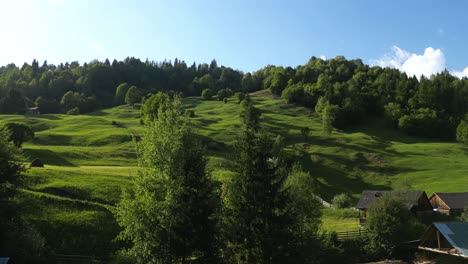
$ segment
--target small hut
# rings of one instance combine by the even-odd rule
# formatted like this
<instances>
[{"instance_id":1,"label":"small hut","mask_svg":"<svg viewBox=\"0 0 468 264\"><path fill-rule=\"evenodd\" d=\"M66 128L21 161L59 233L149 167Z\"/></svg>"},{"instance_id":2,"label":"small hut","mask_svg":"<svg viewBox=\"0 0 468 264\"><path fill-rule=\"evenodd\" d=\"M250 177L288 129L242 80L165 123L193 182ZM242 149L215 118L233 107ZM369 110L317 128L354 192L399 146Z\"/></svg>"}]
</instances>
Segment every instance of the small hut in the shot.
<instances>
[{"instance_id":1,"label":"small hut","mask_svg":"<svg viewBox=\"0 0 468 264\"><path fill-rule=\"evenodd\" d=\"M419 216L424 212L432 212L432 207L426 194L424 191L380 191L368 190L362 192L361 197L356 207L360 212L360 224L362 225L366 223L367 217L367 212L374 202L380 198L384 195L388 195L397 196L403 199L407 207L414 215Z\"/></svg>"},{"instance_id":2,"label":"small hut","mask_svg":"<svg viewBox=\"0 0 468 264\"><path fill-rule=\"evenodd\" d=\"M468 259L468 222L436 222L431 225L426 231L422 237L421 242L417 249L444 254L451 255L463 258Z\"/></svg>"},{"instance_id":3,"label":"small hut","mask_svg":"<svg viewBox=\"0 0 468 264\"><path fill-rule=\"evenodd\" d=\"M468 192L456 192L452 193L434 193L429 199L431 204L436 212L446 215L451 216L459 214L468 206Z\"/></svg>"},{"instance_id":4,"label":"small hut","mask_svg":"<svg viewBox=\"0 0 468 264\"><path fill-rule=\"evenodd\" d=\"M40 112L38 107L33 107L31 108L26 108L24 109L25 115L32 116L36 115L40 115Z\"/></svg>"}]
</instances>

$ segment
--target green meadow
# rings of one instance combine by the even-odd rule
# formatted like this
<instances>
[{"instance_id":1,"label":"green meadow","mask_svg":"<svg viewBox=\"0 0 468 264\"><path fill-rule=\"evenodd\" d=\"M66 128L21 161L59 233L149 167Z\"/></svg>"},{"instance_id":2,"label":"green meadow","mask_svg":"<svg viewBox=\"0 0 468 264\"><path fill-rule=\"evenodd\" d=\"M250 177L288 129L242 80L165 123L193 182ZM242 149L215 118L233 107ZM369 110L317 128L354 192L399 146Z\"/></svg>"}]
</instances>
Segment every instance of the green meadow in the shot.
<instances>
[{"instance_id":1,"label":"green meadow","mask_svg":"<svg viewBox=\"0 0 468 264\"><path fill-rule=\"evenodd\" d=\"M89 114L76 116L62 115L44 115L32 117L13 115L1 115L0 121L15 121L29 124L35 132L35 140L24 144L23 149L28 161L38 158L45 163L45 168L30 168L25 178L25 184L16 200L22 213L45 237L49 248L60 254L107 255L122 245L113 239L118 233L118 227L113 219L111 211L120 198L121 190L130 184L132 176L137 173L136 148L133 136L142 136L144 129L139 120L139 111L126 105ZM256 105L262 112L261 123L264 129L273 135L279 135L283 137L288 158L292 161L298 162L319 182L318 194L328 202L337 194L348 191L357 200L361 191L368 189L414 189L425 190L429 196L434 191L466 191L468 187L468 148L454 142L442 142L407 136L387 127L382 120L371 119L360 127L347 131L333 131L332 136L324 137L321 131L321 119L308 109L287 104L267 93L258 93L252 97ZM239 106L233 97L226 103L214 100L204 101L197 97L183 98L184 107L195 111L192 122L200 139L206 146L214 179L220 182L234 176L232 158L233 146L240 129ZM337 213L328 209L324 211L322 230L340 232L358 229L357 215L353 213ZM303 127L310 127L310 135L306 140L300 132Z\"/></svg>"}]
</instances>

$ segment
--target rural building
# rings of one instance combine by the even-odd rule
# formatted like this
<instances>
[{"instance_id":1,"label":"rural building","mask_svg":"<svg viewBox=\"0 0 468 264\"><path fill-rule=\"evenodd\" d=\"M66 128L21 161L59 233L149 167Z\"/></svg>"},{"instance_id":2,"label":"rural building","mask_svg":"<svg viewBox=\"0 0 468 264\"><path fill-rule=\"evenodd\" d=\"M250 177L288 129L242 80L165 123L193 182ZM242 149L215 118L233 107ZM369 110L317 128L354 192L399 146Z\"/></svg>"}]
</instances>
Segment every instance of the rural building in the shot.
<instances>
[{"instance_id":1,"label":"rural building","mask_svg":"<svg viewBox=\"0 0 468 264\"><path fill-rule=\"evenodd\" d=\"M418 248L422 250L434 252L444 254L457 256L463 258L468 259L468 222L436 222L428 228L422 237L421 242Z\"/></svg>"},{"instance_id":2,"label":"rural building","mask_svg":"<svg viewBox=\"0 0 468 264\"><path fill-rule=\"evenodd\" d=\"M35 107L31 108L25 108L24 111L25 111L25 115L40 115L40 112L38 107Z\"/></svg>"},{"instance_id":3,"label":"rural building","mask_svg":"<svg viewBox=\"0 0 468 264\"><path fill-rule=\"evenodd\" d=\"M468 207L468 192L460 192L456 193L435 193L431 196L429 200L435 211L442 214L451 216L459 214L463 212L464 208Z\"/></svg>"},{"instance_id":4,"label":"rural building","mask_svg":"<svg viewBox=\"0 0 468 264\"><path fill-rule=\"evenodd\" d=\"M368 190L362 192L361 197L356 207L360 212L360 223L361 225L365 223L367 219L367 212L373 203L374 202L384 195L398 196L403 199L408 208L413 214L418 216L424 212L431 212L433 208L430 203L428 197L424 191L378 191Z\"/></svg>"}]
</instances>

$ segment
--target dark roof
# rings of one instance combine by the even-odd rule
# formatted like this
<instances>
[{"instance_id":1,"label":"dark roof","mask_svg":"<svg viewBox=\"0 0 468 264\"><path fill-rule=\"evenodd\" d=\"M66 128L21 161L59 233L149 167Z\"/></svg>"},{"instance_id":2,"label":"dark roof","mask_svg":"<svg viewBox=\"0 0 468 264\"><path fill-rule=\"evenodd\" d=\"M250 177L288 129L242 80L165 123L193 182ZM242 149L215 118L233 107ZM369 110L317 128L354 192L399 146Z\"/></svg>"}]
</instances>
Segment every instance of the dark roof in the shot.
<instances>
[{"instance_id":1,"label":"dark roof","mask_svg":"<svg viewBox=\"0 0 468 264\"><path fill-rule=\"evenodd\" d=\"M459 192L457 193L434 193L434 195L436 195L451 209L462 209L466 207L468 207L468 192Z\"/></svg>"},{"instance_id":2,"label":"dark roof","mask_svg":"<svg viewBox=\"0 0 468 264\"><path fill-rule=\"evenodd\" d=\"M457 249L463 256L468 257L468 222L437 222L439 223L434 223L434 225L453 247Z\"/></svg>"},{"instance_id":3,"label":"dark roof","mask_svg":"<svg viewBox=\"0 0 468 264\"><path fill-rule=\"evenodd\" d=\"M410 210L414 205L418 205L418 201L421 196L426 192L422 191L368 191L362 191L361 198L355 208L362 209L369 209L372 204L376 200L386 194L397 196L399 196L404 200Z\"/></svg>"}]
</instances>

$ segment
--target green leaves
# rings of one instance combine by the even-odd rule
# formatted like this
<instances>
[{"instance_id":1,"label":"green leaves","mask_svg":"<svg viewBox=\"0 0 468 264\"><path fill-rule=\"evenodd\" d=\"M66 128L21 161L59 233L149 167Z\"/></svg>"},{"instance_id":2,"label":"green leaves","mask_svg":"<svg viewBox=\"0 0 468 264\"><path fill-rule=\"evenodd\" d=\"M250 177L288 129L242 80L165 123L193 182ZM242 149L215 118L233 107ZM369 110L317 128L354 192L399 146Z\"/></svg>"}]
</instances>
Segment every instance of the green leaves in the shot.
<instances>
[{"instance_id":1,"label":"green leaves","mask_svg":"<svg viewBox=\"0 0 468 264\"><path fill-rule=\"evenodd\" d=\"M207 161L204 150L193 134L188 118L181 111L180 101L177 97L174 101L161 102L158 112L158 118L153 122L149 122L142 141L138 145L138 160L140 169L131 189L126 191L117 207L115 214L118 222L123 228L120 238L130 241L132 245L131 252L139 263L165 263L182 262L194 256L201 258L210 258L213 254L214 225L213 216L215 210L214 201L214 188L212 184L210 175L206 167Z\"/></svg>"}]
</instances>

